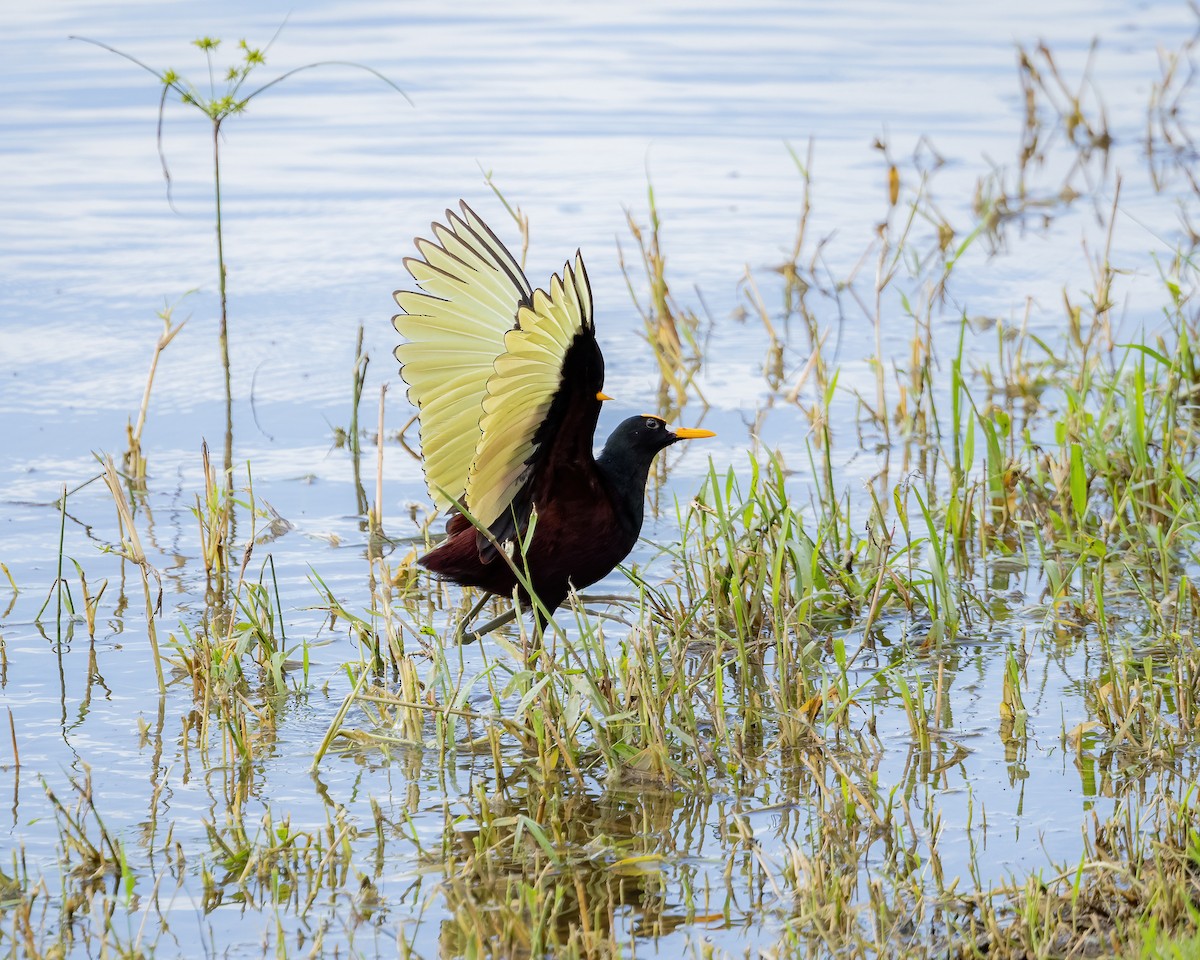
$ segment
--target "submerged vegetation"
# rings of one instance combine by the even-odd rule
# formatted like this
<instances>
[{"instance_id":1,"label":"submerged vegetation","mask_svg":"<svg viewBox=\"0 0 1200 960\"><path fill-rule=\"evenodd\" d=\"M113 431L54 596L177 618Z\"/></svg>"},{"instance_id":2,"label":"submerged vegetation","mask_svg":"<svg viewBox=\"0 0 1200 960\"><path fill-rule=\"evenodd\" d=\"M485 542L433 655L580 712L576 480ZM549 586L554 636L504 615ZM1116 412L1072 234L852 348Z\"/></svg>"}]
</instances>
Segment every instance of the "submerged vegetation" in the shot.
<instances>
[{"instance_id":1,"label":"submerged vegetation","mask_svg":"<svg viewBox=\"0 0 1200 960\"><path fill-rule=\"evenodd\" d=\"M1200 765L1200 558L1198 305L1195 151L1179 109L1194 52L1192 40L1164 56L1148 107L1145 154L1156 188L1177 199L1182 230L1141 264L1113 259L1125 199L1109 160L1114 134L1088 74L1068 81L1048 46L1018 50L1023 120L1016 168L980 175L969 220L948 218L936 199L941 160L931 146L902 162L881 139L880 225L847 274L834 275L813 232L821 144L792 153L803 194L786 262L746 271L734 320L689 307L668 276L670 222L656 207L631 211L626 279L658 372L657 410L667 417L714 399L704 368L725 326L762 353L762 406L745 414L748 443L710 466L693 490L666 485L674 459L664 456L647 496L663 524L618 580L622 597L572 598L538 639L526 618L473 644L457 644L452 628L477 598L431 579L413 563L441 526L424 505L392 518L384 458L413 458L408 431L358 421L368 359L357 334L350 427L337 435L352 455L361 549L350 577L284 559L290 523L255 492L253 463L221 472L199 448L185 534L161 540L140 440L157 359L180 332L168 309L127 455L99 467L112 510L87 521L103 555L64 533L77 490L61 495L58 575L30 629L52 643L72 704L84 713L110 694L97 664L97 619L131 646L144 628L157 676L140 691L139 755L107 771L79 744L71 771L57 777L9 710L13 845L0 865L0 956L193 956L251 949L222 925L261 912L258 950L290 956L596 957L655 953L694 957L1195 957L1200 930L1196 783ZM1074 203L1094 203L1104 247L1083 246L1093 287L1064 291L1056 323L969 314L959 300L961 277ZM866 360L839 356L848 311L871 326ZM1153 270L1153 303L1129 312L1124 278ZM27 849L23 824L53 820L54 851ZM1040 860L1011 850L1021 828L1040 833ZM0 688L20 667L0 635ZM361 458L374 447L374 497L366 495ZM70 674L83 644L88 668ZM901 356L887 348L909 330Z\"/></svg>"}]
</instances>

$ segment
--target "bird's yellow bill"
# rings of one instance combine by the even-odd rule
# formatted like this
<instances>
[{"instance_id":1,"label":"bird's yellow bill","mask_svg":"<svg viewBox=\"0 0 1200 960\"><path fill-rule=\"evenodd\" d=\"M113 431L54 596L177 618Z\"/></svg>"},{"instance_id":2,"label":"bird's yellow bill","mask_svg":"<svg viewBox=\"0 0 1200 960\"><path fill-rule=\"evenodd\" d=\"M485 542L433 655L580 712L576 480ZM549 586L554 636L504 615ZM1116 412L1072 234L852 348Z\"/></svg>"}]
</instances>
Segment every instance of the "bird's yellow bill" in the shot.
<instances>
[{"instance_id":1,"label":"bird's yellow bill","mask_svg":"<svg viewBox=\"0 0 1200 960\"><path fill-rule=\"evenodd\" d=\"M708 438L716 436L715 432L709 430L697 428L680 428L673 431L676 437L680 439L697 439Z\"/></svg>"},{"instance_id":2,"label":"bird's yellow bill","mask_svg":"<svg viewBox=\"0 0 1200 960\"><path fill-rule=\"evenodd\" d=\"M601 391L596 393L596 399L601 402L612 400L613 398Z\"/></svg>"}]
</instances>

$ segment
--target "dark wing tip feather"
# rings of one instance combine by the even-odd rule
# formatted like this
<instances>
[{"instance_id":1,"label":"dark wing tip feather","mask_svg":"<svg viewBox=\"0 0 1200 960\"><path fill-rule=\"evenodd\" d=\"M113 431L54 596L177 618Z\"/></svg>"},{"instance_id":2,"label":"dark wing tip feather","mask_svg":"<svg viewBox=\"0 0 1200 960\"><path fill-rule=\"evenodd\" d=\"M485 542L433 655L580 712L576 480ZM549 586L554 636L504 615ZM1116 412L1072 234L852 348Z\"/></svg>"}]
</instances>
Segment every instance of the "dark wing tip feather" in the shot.
<instances>
[{"instance_id":1,"label":"dark wing tip feather","mask_svg":"<svg viewBox=\"0 0 1200 960\"><path fill-rule=\"evenodd\" d=\"M574 264L577 268L577 276L581 277L587 293L587 308L584 320L585 325L594 335L593 294L581 249L577 248Z\"/></svg>"}]
</instances>

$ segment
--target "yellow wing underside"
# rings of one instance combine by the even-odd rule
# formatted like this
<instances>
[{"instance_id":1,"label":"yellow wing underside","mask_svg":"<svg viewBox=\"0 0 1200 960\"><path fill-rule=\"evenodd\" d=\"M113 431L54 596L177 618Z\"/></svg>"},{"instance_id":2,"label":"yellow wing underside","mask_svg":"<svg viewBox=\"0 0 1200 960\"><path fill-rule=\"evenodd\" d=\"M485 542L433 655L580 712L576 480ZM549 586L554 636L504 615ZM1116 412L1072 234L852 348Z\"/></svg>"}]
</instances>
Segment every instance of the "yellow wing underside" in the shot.
<instances>
[{"instance_id":1,"label":"yellow wing underside","mask_svg":"<svg viewBox=\"0 0 1200 960\"><path fill-rule=\"evenodd\" d=\"M532 306L520 308L517 328L505 333L504 350L495 360L493 375L488 379L482 405L481 436L467 486L466 501L476 519L488 527L501 516L528 477L536 453L535 436L560 388L563 358L577 335L591 323L591 298L581 256L577 255L574 267L564 266L563 277L553 276L549 294L539 289L533 296Z\"/></svg>"},{"instance_id":2,"label":"yellow wing underside","mask_svg":"<svg viewBox=\"0 0 1200 960\"><path fill-rule=\"evenodd\" d=\"M580 255L550 282L550 292L532 291L516 260L477 215L463 202L461 217L447 210L448 225L433 224L435 241L417 240L420 257L404 261L421 292L399 291L394 296L403 312L392 321L405 340L395 351L410 398L418 407L425 474L431 497L440 509L461 501L478 521L488 527L505 511L527 477L536 452L535 436L560 386L563 359L576 334L591 324L592 307L589 286Z\"/></svg>"}]
</instances>

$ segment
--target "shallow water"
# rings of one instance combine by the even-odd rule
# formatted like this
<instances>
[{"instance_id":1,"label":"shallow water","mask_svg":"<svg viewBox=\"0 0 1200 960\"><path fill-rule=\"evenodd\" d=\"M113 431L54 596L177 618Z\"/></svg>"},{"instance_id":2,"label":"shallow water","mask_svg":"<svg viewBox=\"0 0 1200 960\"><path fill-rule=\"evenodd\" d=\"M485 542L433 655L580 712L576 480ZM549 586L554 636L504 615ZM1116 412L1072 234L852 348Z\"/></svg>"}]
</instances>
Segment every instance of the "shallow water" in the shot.
<instances>
[{"instance_id":1,"label":"shallow water","mask_svg":"<svg viewBox=\"0 0 1200 960\"><path fill-rule=\"evenodd\" d=\"M779 449L800 502L809 500L809 426L795 406L777 402L761 371L768 344L756 319L738 320L748 266L773 311L801 209L802 184L786 142L802 157L813 140L811 239L827 238L822 257L831 280L850 274L888 212L884 139L910 199L924 173L943 215L965 234L976 184L998 166L1013 178L1024 115L1013 44L1046 40L1065 76L1079 78L1097 36L1092 77L1115 139L1112 150L1070 178L1081 198L1058 199L1077 153L1059 138L1027 174L1029 194L1048 201L967 250L936 313L949 360L962 316L1021 322L1049 340L1061 334L1063 290L1077 300L1092 285L1080 240L1097 251L1119 170L1121 215L1110 257L1120 267L1119 336L1132 340L1161 322L1162 291L1150 252L1166 258L1184 236L1178 215L1186 185L1155 191L1144 155L1145 108L1160 45L1172 48L1197 25L1187 5L1079 2L969 12L951 3L703 5L510 6L353 4L194 8L156 3L27 5L0 13L0 88L8 90L0 138L0 555L20 593L0 581L0 700L11 715L21 762L0 747L0 796L13 796L0 870L18 854L33 873L56 876L59 830L39 779L63 797L90 766L96 806L111 832L152 852L169 822L188 857L157 955L187 955L196 935L221 955L255 955L274 935L274 917L203 899L196 864L212 855L203 823L226 824L231 769L206 770L179 719L192 708L186 682L158 701L137 571L103 550L119 541L111 497L95 477L97 453L120 453L139 404L164 302L191 320L160 360L143 441L151 476L138 510L141 535L164 584L159 638L197 620L205 601L194 513L203 439L219 461L226 417L217 345L209 126L177 104L167 109L163 140L172 180L169 201L154 143L158 83L125 59L68 37L86 36L198 79L205 71L193 37L224 37L219 65L239 37L264 45L287 16L261 77L323 59L369 64L402 86L413 105L365 72L338 65L303 73L272 89L227 123L221 143L233 385L234 463L251 467L254 493L291 525L270 547L288 637L314 641L306 688L288 698L245 790L249 823L267 807L299 829L323 829L333 803L371 839L370 797L419 841L392 841L375 884L390 905L363 928L333 923L324 942L367 954L405 939L420 956L457 954L439 930L452 909L415 850L440 842L451 816L479 817L472 793L490 777L491 759L405 749L329 754L311 779L309 761L350 687L339 665L359 658L344 629L328 629L311 571L353 612L369 605L367 538L349 453L333 433L349 424L356 327L362 323L370 361L363 400L365 495L374 498L376 398L387 383L386 433L411 417L392 361L391 291L408 282L400 261L446 207L464 197L511 243L518 235L481 176L481 166L531 220L528 274L536 286L579 247L587 261L609 373L600 432L653 404L658 373L620 269L618 241L640 297L646 288L624 211L646 224L647 175L653 184L674 298L711 321L699 383L709 407L689 403L681 419L715 429L720 437L671 456L662 516L645 531L650 541L675 537L671 497L690 498L712 463L744 470L749 449ZM1088 646L1028 645L1030 740L1015 758L995 732L1006 650L1043 626L1039 579L1022 573L1009 586L1013 618L965 640L948 662L953 739L967 754L948 774L921 771L905 716L886 688L871 705L880 744L879 783L937 799L946 874L969 873L968 809L987 808L985 884L1079 857L1081 824L1105 805L1062 746L1061 733L1088 718L1077 684L1096 670ZM653 882L616 921L640 952L670 956L703 941L735 953L778 936L776 920L756 921L754 867L730 886L730 815L746 818L767 858L807 841L806 815L777 764L765 763L747 788L700 799L644 796L589 782L581 829L634 836L636 849L663 853ZM853 390L872 395L874 336L868 313L847 293L816 308L836 332L841 420L833 424L838 483L859 504L884 458L859 450ZM60 494L69 489L62 546L94 586L107 579L94 640L45 602L59 568ZM418 462L390 443L383 462L385 528L396 538L415 534L407 506L427 501ZM746 899L740 919L697 921L682 891L705 888ZM913 325L889 292L882 353L903 365ZM790 381L806 361L807 340L795 331L783 354ZM994 358L996 338L986 330L967 342L966 357ZM896 642L913 626L896 616L883 629ZM857 664L866 684L889 654ZM157 817L148 815L152 788L166 784ZM617 573L597 588L628 592Z\"/></svg>"}]
</instances>

